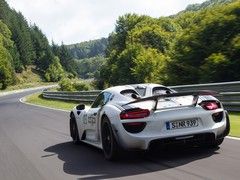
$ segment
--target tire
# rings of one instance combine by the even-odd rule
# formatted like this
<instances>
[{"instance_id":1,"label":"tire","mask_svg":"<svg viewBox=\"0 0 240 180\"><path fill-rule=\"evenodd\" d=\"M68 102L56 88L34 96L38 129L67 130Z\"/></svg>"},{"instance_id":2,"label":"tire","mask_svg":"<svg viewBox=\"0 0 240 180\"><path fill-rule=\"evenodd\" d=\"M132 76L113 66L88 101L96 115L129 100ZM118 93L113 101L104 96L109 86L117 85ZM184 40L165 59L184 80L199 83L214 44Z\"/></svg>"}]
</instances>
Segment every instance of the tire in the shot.
<instances>
[{"instance_id":1,"label":"tire","mask_svg":"<svg viewBox=\"0 0 240 180\"><path fill-rule=\"evenodd\" d=\"M80 144L79 134L77 126L76 120L73 114L72 113L70 120L70 134L72 138L72 142L75 144Z\"/></svg>"},{"instance_id":2,"label":"tire","mask_svg":"<svg viewBox=\"0 0 240 180\"><path fill-rule=\"evenodd\" d=\"M117 143L114 135L113 132L109 119L105 116L102 121L101 126L101 130L102 144L104 155L107 160L114 160L118 159L119 155L119 147Z\"/></svg>"}]
</instances>

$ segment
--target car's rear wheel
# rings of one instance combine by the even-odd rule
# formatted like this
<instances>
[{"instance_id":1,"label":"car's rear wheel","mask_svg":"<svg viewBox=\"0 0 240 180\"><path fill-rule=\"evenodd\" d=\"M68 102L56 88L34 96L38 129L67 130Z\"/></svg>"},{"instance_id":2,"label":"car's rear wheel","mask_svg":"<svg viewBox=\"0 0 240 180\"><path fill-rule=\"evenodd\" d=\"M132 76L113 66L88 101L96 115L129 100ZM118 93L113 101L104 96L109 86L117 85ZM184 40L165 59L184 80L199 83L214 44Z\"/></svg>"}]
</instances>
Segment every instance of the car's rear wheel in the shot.
<instances>
[{"instance_id":1,"label":"car's rear wheel","mask_svg":"<svg viewBox=\"0 0 240 180\"><path fill-rule=\"evenodd\" d=\"M75 115L71 115L70 122L70 134L72 138L74 144L78 144L80 143L79 134L77 126L76 120L74 116Z\"/></svg>"},{"instance_id":2,"label":"car's rear wheel","mask_svg":"<svg viewBox=\"0 0 240 180\"><path fill-rule=\"evenodd\" d=\"M105 116L102 121L101 127L101 131L102 143L104 155L107 160L116 160L118 158L119 152L119 148L114 135L113 132L109 119Z\"/></svg>"}]
</instances>

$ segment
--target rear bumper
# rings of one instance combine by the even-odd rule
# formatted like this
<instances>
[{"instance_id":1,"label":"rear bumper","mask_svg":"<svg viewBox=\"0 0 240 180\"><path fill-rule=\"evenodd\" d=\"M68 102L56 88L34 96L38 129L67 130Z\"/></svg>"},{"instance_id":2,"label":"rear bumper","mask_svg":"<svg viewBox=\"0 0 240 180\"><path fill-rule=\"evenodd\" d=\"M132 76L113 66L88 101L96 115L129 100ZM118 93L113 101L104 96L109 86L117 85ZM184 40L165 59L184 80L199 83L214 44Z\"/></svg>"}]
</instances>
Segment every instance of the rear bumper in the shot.
<instances>
[{"instance_id":1,"label":"rear bumper","mask_svg":"<svg viewBox=\"0 0 240 180\"><path fill-rule=\"evenodd\" d=\"M202 134L196 134L185 136L167 138L154 140L150 142L149 147L151 149L157 147L159 147L171 145L176 145L180 146L184 145L188 145L192 146L196 145L209 144L215 141L215 134L213 133L204 133Z\"/></svg>"},{"instance_id":2,"label":"rear bumper","mask_svg":"<svg viewBox=\"0 0 240 180\"><path fill-rule=\"evenodd\" d=\"M117 126L117 128L113 126L114 133L117 141L119 145L120 146L124 149L131 149L136 150L134 149L146 150L150 148L156 144L161 145L175 144L182 145L187 145L185 144L194 145L198 145L204 143L209 143L215 141L216 139L220 139L223 138L229 134L230 128L229 118L227 112L225 112L225 116L222 122L218 123L216 123L212 126L208 128L201 129L195 130L197 131L187 132L182 131L179 133L167 134L164 132L159 132L158 134L148 133L145 132L141 133L134 134L126 132L123 126Z\"/></svg>"}]
</instances>

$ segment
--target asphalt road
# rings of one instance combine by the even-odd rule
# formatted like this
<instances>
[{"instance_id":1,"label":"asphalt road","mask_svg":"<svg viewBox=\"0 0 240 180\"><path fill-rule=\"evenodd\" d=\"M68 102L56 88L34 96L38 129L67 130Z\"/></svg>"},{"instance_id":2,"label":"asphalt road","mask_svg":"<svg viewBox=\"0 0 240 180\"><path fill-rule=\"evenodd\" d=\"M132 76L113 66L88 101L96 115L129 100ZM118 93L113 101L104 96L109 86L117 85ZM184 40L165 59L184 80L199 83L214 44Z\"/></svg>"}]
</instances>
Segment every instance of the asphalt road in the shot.
<instances>
[{"instance_id":1,"label":"asphalt road","mask_svg":"<svg viewBox=\"0 0 240 180\"><path fill-rule=\"evenodd\" d=\"M68 113L22 104L18 99L30 93L30 92L0 97L0 180L34 180L43 179L47 180L90 179L107 179L111 178L118 179L185 179L211 179L216 180L225 179L229 180L234 179L236 180L240 178L240 141L230 139L226 139L219 149L183 148L178 148L158 151L151 154L144 155L137 153L131 153L117 162L110 162L105 160L101 151L88 145L73 145L69 136L68 125Z\"/></svg>"}]
</instances>

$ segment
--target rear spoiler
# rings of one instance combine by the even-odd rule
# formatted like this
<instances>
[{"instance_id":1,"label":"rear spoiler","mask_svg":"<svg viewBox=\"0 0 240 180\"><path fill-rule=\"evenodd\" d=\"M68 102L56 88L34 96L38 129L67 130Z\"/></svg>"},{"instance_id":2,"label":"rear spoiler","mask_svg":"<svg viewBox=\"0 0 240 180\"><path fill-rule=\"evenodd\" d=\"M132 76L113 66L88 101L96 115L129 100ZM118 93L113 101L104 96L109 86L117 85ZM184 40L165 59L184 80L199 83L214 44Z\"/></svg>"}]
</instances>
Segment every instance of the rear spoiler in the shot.
<instances>
[{"instance_id":1,"label":"rear spoiler","mask_svg":"<svg viewBox=\"0 0 240 180\"><path fill-rule=\"evenodd\" d=\"M192 94L193 98L192 106L196 106L198 101L199 96L210 95L215 96L219 94L215 91L203 90L200 91L195 91L183 92L167 94L160 95L156 95L144 98L138 99L136 100L123 105L123 106L136 103L147 101L155 101L155 104L153 108L154 112L157 108L159 98L160 99L162 99L172 97L191 96Z\"/></svg>"}]
</instances>

